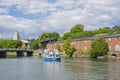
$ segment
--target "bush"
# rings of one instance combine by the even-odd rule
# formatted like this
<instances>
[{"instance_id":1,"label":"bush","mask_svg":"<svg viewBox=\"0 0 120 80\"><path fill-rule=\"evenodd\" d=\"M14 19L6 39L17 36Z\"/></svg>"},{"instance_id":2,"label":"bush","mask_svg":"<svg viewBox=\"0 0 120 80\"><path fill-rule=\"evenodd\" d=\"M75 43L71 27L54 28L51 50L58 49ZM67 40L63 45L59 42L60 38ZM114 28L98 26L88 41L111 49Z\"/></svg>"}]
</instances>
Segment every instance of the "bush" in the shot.
<instances>
[{"instance_id":1,"label":"bush","mask_svg":"<svg viewBox=\"0 0 120 80\"><path fill-rule=\"evenodd\" d=\"M88 50L86 51L76 51L74 57L80 57L85 56L89 56L89 51Z\"/></svg>"},{"instance_id":2,"label":"bush","mask_svg":"<svg viewBox=\"0 0 120 80\"><path fill-rule=\"evenodd\" d=\"M72 57L73 53L75 50L74 46L72 45L71 44L71 39L69 37L68 39L64 41L63 45L64 51L68 57Z\"/></svg>"},{"instance_id":3,"label":"bush","mask_svg":"<svg viewBox=\"0 0 120 80\"><path fill-rule=\"evenodd\" d=\"M55 46L58 51L61 51L60 44L58 43L56 43L56 46Z\"/></svg>"},{"instance_id":4,"label":"bush","mask_svg":"<svg viewBox=\"0 0 120 80\"><path fill-rule=\"evenodd\" d=\"M106 41L105 41L103 37L98 37L96 38L92 41L90 51L89 50L90 54L90 57L93 58L97 58L99 56L103 56L107 54L108 50L108 45Z\"/></svg>"}]
</instances>

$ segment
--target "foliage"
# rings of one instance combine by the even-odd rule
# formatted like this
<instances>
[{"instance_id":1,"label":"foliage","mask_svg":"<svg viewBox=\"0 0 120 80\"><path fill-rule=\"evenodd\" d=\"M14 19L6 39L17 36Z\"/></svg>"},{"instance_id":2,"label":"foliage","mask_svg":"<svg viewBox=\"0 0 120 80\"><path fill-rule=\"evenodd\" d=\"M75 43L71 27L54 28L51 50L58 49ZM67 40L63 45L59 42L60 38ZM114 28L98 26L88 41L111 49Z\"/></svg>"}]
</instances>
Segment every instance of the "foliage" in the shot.
<instances>
[{"instance_id":1,"label":"foliage","mask_svg":"<svg viewBox=\"0 0 120 80\"><path fill-rule=\"evenodd\" d=\"M97 58L98 56L102 56L107 54L108 50L108 45L106 41L105 41L103 37L98 37L96 38L92 41L90 50L89 53L90 51L90 56L93 58Z\"/></svg>"},{"instance_id":2,"label":"foliage","mask_svg":"<svg viewBox=\"0 0 120 80\"><path fill-rule=\"evenodd\" d=\"M55 32L45 32L41 34L36 41L38 44L39 48L43 48L44 46L39 42L47 40L56 39L58 40L58 38L61 39L59 35L59 33Z\"/></svg>"},{"instance_id":3,"label":"foliage","mask_svg":"<svg viewBox=\"0 0 120 80\"><path fill-rule=\"evenodd\" d=\"M22 42L18 40L8 40L0 39L0 48L21 48L22 44Z\"/></svg>"},{"instance_id":4,"label":"foliage","mask_svg":"<svg viewBox=\"0 0 120 80\"><path fill-rule=\"evenodd\" d=\"M37 42L33 42L30 46L30 49L39 49L39 44Z\"/></svg>"},{"instance_id":5,"label":"foliage","mask_svg":"<svg viewBox=\"0 0 120 80\"><path fill-rule=\"evenodd\" d=\"M56 46L55 46L58 51L61 51L60 44L58 43L56 43Z\"/></svg>"},{"instance_id":6,"label":"foliage","mask_svg":"<svg viewBox=\"0 0 120 80\"><path fill-rule=\"evenodd\" d=\"M104 35L115 34L120 33L120 26L115 26L112 28L108 27L104 27L97 30L90 30L92 31L88 30L84 30L84 25L82 24L76 24L76 25L72 27L74 28L71 28L70 32L64 33L64 34L60 40L63 39L61 40L65 40L69 37L73 39L78 38L84 38L93 36L98 35Z\"/></svg>"},{"instance_id":7,"label":"foliage","mask_svg":"<svg viewBox=\"0 0 120 80\"><path fill-rule=\"evenodd\" d=\"M66 39L68 40L64 40L63 45L64 51L68 57L72 57L72 55L75 49L73 45L71 45L71 38Z\"/></svg>"},{"instance_id":8,"label":"foliage","mask_svg":"<svg viewBox=\"0 0 120 80\"><path fill-rule=\"evenodd\" d=\"M120 33L120 26L115 26L112 28L113 32L114 33Z\"/></svg>"},{"instance_id":9,"label":"foliage","mask_svg":"<svg viewBox=\"0 0 120 80\"><path fill-rule=\"evenodd\" d=\"M32 39L27 39L27 41L32 42L30 43L36 42L36 39L34 38L30 38Z\"/></svg>"},{"instance_id":10,"label":"foliage","mask_svg":"<svg viewBox=\"0 0 120 80\"><path fill-rule=\"evenodd\" d=\"M41 45L39 41L37 40L39 39L30 38L32 39L27 39L27 41L31 42L30 47L30 49L37 49L41 47Z\"/></svg>"},{"instance_id":11,"label":"foliage","mask_svg":"<svg viewBox=\"0 0 120 80\"><path fill-rule=\"evenodd\" d=\"M0 39L0 48L4 47L3 46L3 39Z\"/></svg>"},{"instance_id":12,"label":"foliage","mask_svg":"<svg viewBox=\"0 0 120 80\"><path fill-rule=\"evenodd\" d=\"M73 33L83 32L84 31L83 28L84 30L84 25L82 24L77 24L74 26L73 27L70 32Z\"/></svg>"},{"instance_id":13,"label":"foliage","mask_svg":"<svg viewBox=\"0 0 120 80\"><path fill-rule=\"evenodd\" d=\"M89 56L89 51L87 50L85 51L76 51L74 56L77 57L85 56Z\"/></svg>"},{"instance_id":14,"label":"foliage","mask_svg":"<svg viewBox=\"0 0 120 80\"><path fill-rule=\"evenodd\" d=\"M67 32L66 34L65 32L62 38L64 40L66 40L68 37L71 38L71 36L70 32Z\"/></svg>"},{"instance_id":15,"label":"foliage","mask_svg":"<svg viewBox=\"0 0 120 80\"><path fill-rule=\"evenodd\" d=\"M105 28L101 28L97 30L95 34L107 33L110 34L112 33L112 30L108 27L103 27Z\"/></svg>"},{"instance_id":16,"label":"foliage","mask_svg":"<svg viewBox=\"0 0 120 80\"><path fill-rule=\"evenodd\" d=\"M50 40L50 39L54 38L58 39L60 36L59 37L59 33L55 32L51 33L52 32L45 32L43 33L39 36L38 41Z\"/></svg>"}]
</instances>

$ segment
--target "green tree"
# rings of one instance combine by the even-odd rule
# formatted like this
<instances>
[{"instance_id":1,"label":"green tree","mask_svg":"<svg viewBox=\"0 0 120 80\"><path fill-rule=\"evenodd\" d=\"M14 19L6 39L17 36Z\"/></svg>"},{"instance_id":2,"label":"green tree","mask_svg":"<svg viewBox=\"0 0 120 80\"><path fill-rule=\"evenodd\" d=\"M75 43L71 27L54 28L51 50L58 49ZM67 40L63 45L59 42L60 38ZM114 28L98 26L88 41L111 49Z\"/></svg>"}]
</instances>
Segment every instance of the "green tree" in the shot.
<instances>
[{"instance_id":1,"label":"green tree","mask_svg":"<svg viewBox=\"0 0 120 80\"><path fill-rule=\"evenodd\" d=\"M70 32L73 33L83 32L84 30L84 25L82 24L76 24L71 30Z\"/></svg>"},{"instance_id":2,"label":"green tree","mask_svg":"<svg viewBox=\"0 0 120 80\"><path fill-rule=\"evenodd\" d=\"M55 48L56 47L57 50L60 51L61 51L60 45L57 41Z\"/></svg>"},{"instance_id":3,"label":"green tree","mask_svg":"<svg viewBox=\"0 0 120 80\"><path fill-rule=\"evenodd\" d=\"M39 44L36 42L35 42L30 45L30 49L39 49Z\"/></svg>"},{"instance_id":4,"label":"green tree","mask_svg":"<svg viewBox=\"0 0 120 80\"><path fill-rule=\"evenodd\" d=\"M98 37L96 38L92 41L90 51L89 50L90 54L90 57L93 58L97 58L99 56L103 56L107 54L108 50L108 45L106 41L105 41L103 37Z\"/></svg>"},{"instance_id":5,"label":"green tree","mask_svg":"<svg viewBox=\"0 0 120 80\"><path fill-rule=\"evenodd\" d=\"M71 38L66 39L68 40L64 40L63 45L64 51L68 57L72 57L73 53L75 49L73 45L71 45Z\"/></svg>"},{"instance_id":6,"label":"green tree","mask_svg":"<svg viewBox=\"0 0 120 80\"><path fill-rule=\"evenodd\" d=\"M45 32L43 33L39 36L38 41L41 42L39 41L49 40L53 38L59 39L57 38L61 37L58 35L60 34L56 32L50 33L52 32Z\"/></svg>"},{"instance_id":7,"label":"green tree","mask_svg":"<svg viewBox=\"0 0 120 80\"><path fill-rule=\"evenodd\" d=\"M10 45L7 47L17 48L21 48L22 44L22 42L18 40L13 40L9 41L9 43Z\"/></svg>"},{"instance_id":8,"label":"green tree","mask_svg":"<svg viewBox=\"0 0 120 80\"><path fill-rule=\"evenodd\" d=\"M103 27L105 28L101 28L97 30L97 34L102 34L100 33L104 34L102 33L108 34L112 34L112 30L108 27Z\"/></svg>"},{"instance_id":9,"label":"green tree","mask_svg":"<svg viewBox=\"0 0 120 80\"><path fill-rule=\"evenodd\" d=\"M54 31L51 35L52 38L54 38L58 39L60 37L59 33L55 32Z\"/></svg>"},{"instance_id":10,"label":"green tree","mask_svg":"<svg viewBox=\"0 0 120 80\"><path fill-rule=\"evenodd\" d=\"M69 36L71 39L71 35L70 32L67 32L66 34L65 32L62 38L64 40L68 39Z\"/></svg>"},{"instance_id":11,"label":"green tree","mask_svg":"<svg viewBox=\"0 0 120 80\"><path fill-rule=\"evenodd\" d=\"M115 33L120 33L120 26L116 26L112 28L114 34Z\"/></svg>"},{"instance_id":12,"label":"green tree","mask_svg":"<svg viewBox=\"0 0 120 80\"><path fill-rule=\"evenodd\" d=\"M3 48L3 42L4 40L0 38L0 48Z\"/></svg>"},{"instance_id":13,"label":"green tree","mask_svg":"<svg viewBox=\"0 0 120 80\"><path fill-rule=\"evenodd\" d=\"M26 40L32 43L37 41L36 40L35 38L34 38L31 38L29 39Z\"/></svg>"},{"instance_id":14,"label":"green tree","mask_svg":"<svg viewBox=\"0 0 120 80\"><path fill-rule=\"evenodd\" d=\"M94 36L94 33L91 31L85 31L80 34L82 35L83 34L82 38L83 37L89 37Z\"/></svg>"},{"instance_id":15,"label":"green tree","mask_svg":"<svg viewBox=\"0 0 120 80\"><path fill-rule=\"evenodd\" d=\"M22 42L18 40L6 40L2 39L1 41L0 39L0 48L21 48L22 44Z\"/></svg>"}]
</instances>

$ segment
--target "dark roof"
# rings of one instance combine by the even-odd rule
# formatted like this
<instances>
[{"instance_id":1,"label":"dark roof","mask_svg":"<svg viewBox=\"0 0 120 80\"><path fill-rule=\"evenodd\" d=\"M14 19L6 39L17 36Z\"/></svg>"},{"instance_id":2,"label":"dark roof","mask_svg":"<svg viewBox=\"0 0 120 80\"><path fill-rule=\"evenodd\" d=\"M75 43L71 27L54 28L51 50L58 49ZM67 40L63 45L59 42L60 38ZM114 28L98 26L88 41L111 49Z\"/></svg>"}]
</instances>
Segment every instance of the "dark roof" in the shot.
<instances>
[{"instance_id":1,"label":"dark roof","mask_svg":"<svg viewBox=\"0 0 120 80\"><path fill-rule=\"evenodd\" d=\"M83 38L74 39L71 41L75 41L84 40L91 40L95 38L95 37L99 37L97 36L91 36L93 37ZM113 35L108 35L102 36L105 38L109 38L116 37L120 37L120 34L111 34Z\"/></svg>"},{"instance_id":2,"label":"dark roof","mask_svg":"<svg viewBox=\"0 0 120 80\"><path fill-rule=\"evenodd\" d=\"M115 37L120 37L120 34L111 34L113 35L108 35L104 36L104 38L108 38Z\"/></svg>"},{"instance_id":3,"label":"dark roof","mask_svg":"<svg viewBox=\"0 0 120 80\"><path fill-rule=\"evenodd\" d=\"M51 40L53 44L55 42L61 43L65 41L63 40L59 40L58 42L56 38L53 38L53 39L41 41L40 43L50 43ZM93 37L83 38L78 38L71 40L74 42L75 41L88 40L92 40L96 37L99 37L97 36L91 36ZM108 35L102 36L105 38L120 37L120 34L111 34L113 35Z\"/></svg>"},{"instance_id":4,"label":"dark roof","mask_svg":"<svg viewBox=\"0 0 120 80\"><path fill-rule=\"evenodd\" d=\"M86 38L80 38L74 39L71 41L75 42L74 41L86 40L91 40L95 38L96 37L90 37Z\"/></svg>"},{"instance_id":5,"label":"dark roof","mask_svg":"<svg viewBox=\"0 0 120 80\"><path fill-rule=\"evenodd\" d=\"M55 38L51 38L53 39L41 41L40 43L48 43L53 41L57 41L57 39Z\"/></svg>"}]
</instances>

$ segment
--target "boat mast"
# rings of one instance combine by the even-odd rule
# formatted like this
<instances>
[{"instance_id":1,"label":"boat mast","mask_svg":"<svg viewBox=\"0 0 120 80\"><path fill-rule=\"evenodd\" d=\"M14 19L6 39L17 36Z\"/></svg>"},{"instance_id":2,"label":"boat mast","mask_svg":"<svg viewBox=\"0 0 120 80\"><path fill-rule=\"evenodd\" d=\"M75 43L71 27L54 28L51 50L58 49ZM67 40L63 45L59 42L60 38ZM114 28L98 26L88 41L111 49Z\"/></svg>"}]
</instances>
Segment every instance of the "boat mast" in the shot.
<instances>
[{"instance_id":1,"label":"boat mast","mask_svg":"<svg viewBox=\"0 0 120 80\"><path fill-rule=\"evenodd\" d=\"M50 49L52 49L52 40L50 38Z\"/></svg>"}]
</instances>

